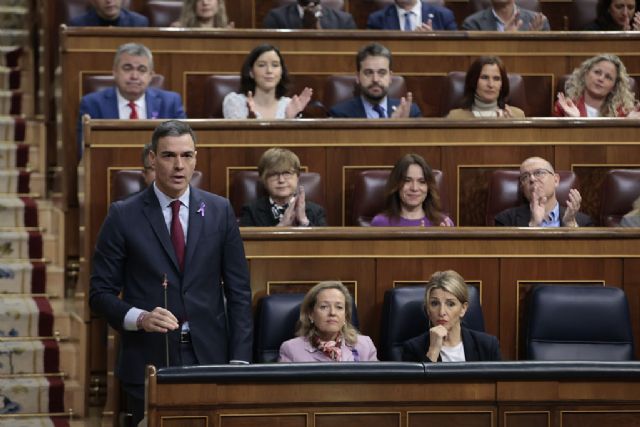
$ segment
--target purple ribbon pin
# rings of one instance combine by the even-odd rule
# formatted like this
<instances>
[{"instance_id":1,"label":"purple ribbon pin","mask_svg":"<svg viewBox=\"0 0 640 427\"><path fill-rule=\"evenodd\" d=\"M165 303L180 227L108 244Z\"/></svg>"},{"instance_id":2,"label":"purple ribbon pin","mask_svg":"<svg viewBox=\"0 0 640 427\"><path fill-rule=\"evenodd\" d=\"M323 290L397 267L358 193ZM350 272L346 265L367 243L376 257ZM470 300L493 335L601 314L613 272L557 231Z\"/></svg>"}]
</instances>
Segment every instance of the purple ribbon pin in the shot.
<instances>
[{"instance_id":1,"label":"purple ribbon pin","mask_svg":"<svg viewBox=\"0 0 640 427\"><path fill-rule=\"evenodd\" d=\"M205 213L205 208L206 206L204 202L201 202L198 210L196 211L202 216L200 217L204 217Z\"/></svg>"}]
</instances>

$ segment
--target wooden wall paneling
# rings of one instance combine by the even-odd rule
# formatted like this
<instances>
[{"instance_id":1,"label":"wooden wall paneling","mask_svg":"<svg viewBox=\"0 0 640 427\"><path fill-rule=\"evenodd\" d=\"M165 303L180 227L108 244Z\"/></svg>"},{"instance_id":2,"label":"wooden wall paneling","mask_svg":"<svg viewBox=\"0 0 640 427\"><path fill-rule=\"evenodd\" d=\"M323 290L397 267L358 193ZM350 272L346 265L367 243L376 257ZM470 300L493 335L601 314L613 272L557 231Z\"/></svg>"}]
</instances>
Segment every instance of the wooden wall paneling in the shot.
<instances>
[{"instance_id":1,"label":"wooden wall paneling","mask_svg":"<svg viewBox=\"0 0 640 427\"><path fill-rule=\"evenodd\" d=\"M426 253L437 252L437 256L433 257L424 254L417 254L412 258L393 258L381 257L376 264L376 281L377 311L381 314L384 294L387 290L400 286L406 285L406 281L415 282L427 282L432 274L437 271L454 270L461 274L465 280L470 283L479 282L479 289L486 332L498 337L499 327L499 279L499 260L496 258L470 257L459 258L454 254L443 253L435 248L431 251L429 250L430 242L425 242ZM375 336L379 343L379 327Z\"/></svg>"},{"instance_id":2,"label":"wooden wall paneling","mask_svg":"<svg viewBox=\"0 0 640 427\"><path fill-rule=\"evenodd\" d=\"M563 284L569 284L573 281L588 285L598 285L602 283L606 286L622 287L623 279L623 267L621 259L598 258L580 256L572 257L557 256L549 252L546 257L500 259L500 274L500 332L499 336L504 360L519 359L524 358L523 337L526 328L521 320L526 312L526 294L534 284L540 283Z\"/></svg>"}]
</instances>

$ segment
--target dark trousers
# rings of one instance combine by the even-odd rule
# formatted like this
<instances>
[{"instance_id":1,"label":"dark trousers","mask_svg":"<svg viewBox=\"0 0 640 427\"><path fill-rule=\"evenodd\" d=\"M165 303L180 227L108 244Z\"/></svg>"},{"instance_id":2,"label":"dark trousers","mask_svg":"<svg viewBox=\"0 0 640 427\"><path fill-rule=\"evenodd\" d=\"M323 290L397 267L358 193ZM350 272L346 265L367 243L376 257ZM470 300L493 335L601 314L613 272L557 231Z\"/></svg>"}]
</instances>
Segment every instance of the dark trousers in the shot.
<instances>
[{"instance_id":1,"label":"dark trousers","mask_svg":"<svg viewBox=\"0 0 640 427\"><path fill-rule=\"evenodd\" d=\"M143 419L145 407L144 402L144 384L135 384L122 382L121 387L125 397L125 403L126 407L124 416L125 420L130 420L130 423L126 421L120 426L125 427L135 427ZM198 361L191 343L180 343L181 366L197 365Z\"/></svg>"}]
</instances>

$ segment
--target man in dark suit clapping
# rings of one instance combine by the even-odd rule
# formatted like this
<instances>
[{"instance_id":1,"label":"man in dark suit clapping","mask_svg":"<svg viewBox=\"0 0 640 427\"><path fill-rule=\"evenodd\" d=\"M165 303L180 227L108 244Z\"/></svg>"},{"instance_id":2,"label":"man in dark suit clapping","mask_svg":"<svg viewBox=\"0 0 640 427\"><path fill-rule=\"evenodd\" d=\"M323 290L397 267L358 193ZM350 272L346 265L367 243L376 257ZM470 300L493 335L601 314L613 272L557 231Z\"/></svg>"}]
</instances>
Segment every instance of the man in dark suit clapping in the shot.
<instances>
[{"instance_id":1,"label":"man in dark suit clapping","mask_svg":"<svg viewBox=\"0 0 640 427\"><path fill-rule=\"evenodd\" d=\"M160 124L153 133L149 157L156 174L155 182L145 190L112 204L100 231L93 258L89 303L93 310L106 318L109 324L121 334L121 345L115 372L121 382L136 426L144 411L144 391L145 365L150 364L160 367L202 364L248 363L252 355L252 323L250 279L242 242L235 215L228 199L189 186L196 164L195 136L188 124L172 120Z\"/></svg>"},{"instance_id":2,"label":"man in dark suit clapping","mask_svg":"<svg viewBox=\"0 0 640 427\"><path fill-rule=\"evenodd\" d=\"M269 29L356 29L355 21L349 13L322 6L320 0L297 0L297 3L293 3L270 10L263 21L263 27Z\"/></svg>"}]
</instances>

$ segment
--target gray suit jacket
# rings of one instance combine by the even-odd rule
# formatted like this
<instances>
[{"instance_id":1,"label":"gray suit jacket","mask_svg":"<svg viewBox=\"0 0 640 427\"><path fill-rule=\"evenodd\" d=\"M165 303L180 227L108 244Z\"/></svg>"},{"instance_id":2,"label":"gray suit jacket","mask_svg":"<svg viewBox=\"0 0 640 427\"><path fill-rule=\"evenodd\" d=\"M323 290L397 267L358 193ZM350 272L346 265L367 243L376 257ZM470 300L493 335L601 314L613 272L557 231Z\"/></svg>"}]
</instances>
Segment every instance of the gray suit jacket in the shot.
<instances>
[{"instance_id":1,"label":"gray suit jacket","mask_svg":"<svg viewBox=\"0 0 640 427\"><path fill-rule=\"evenodd\" d=\"M263 21L263 27L269 29L302 29L302 22L297 7L297 2L270 10ZM355 22L351 14L326 7L322 7L322 16L320 19L320 23L323 29L356 29Z\"/></svg>"},{"instance_id":2,"label":"gray suit jacket","mask_svg":"<svg viewBox=\"0 0 640 427\"><path fill-rule=\"evenodd\" d=\"M479 31L497 31L498 20L493 13L492 8L488 8L466 17L462 25L462 30ZM536 12L518 7L520 18L523 22L523 24L519 31L529 31L530 24ZM549 21L545 19L544 25L542 31L550 31Z\"/></svg>"}]
</instances>

